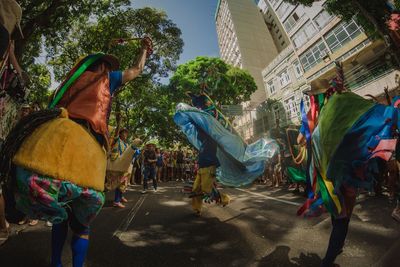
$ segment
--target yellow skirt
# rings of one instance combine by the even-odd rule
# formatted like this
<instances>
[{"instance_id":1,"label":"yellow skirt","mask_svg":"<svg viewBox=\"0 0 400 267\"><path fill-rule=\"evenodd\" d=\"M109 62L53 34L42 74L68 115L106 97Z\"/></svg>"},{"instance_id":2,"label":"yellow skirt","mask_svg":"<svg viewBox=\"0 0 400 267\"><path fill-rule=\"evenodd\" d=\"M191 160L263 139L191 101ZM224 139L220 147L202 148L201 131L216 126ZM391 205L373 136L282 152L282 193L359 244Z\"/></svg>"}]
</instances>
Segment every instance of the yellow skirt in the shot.
<instances>
[{"instance_id":1,"label":"yellow skirt","mask_svg":"<svg viewBox=\"0 0 400 267\"><path fill-rule=\"evenodd\" d=\"M105 151L91 134L82 126L67 118L57 118L46 123L40 126L25 140L15 156L13 160L14 164L36 173L54 178L71 182L77 185L103 191L105 179L107 160Z\"/></svg>"}]
</instances>

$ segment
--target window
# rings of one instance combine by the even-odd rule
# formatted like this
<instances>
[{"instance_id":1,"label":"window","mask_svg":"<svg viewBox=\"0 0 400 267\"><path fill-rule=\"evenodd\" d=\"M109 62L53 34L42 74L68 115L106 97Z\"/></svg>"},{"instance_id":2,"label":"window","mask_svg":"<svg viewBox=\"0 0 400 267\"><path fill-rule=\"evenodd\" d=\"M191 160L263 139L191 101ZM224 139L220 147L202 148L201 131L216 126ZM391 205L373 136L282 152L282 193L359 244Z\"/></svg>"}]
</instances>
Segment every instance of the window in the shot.
<instances>
[{"instance_id":1,"label":"window","mask_svg":"<svg viewBox=\"0 0 400 267\"><path fill-rule=\"evenodd\" d=\"M317 30L310 20L309 22L304 25L292 38L292 40L296 48L299 48L314 36L317 32Z\"/></svg>"},{"instance_id":2,"label":"window","mask_svg":"<svg viewBox=\"0 0 400 267\"><path fill-rule=\"evenodd\" d=\"M325 10L320 13L314 18L314 22L317 26L319 29L323 29L334 17L326 11Z\"/></svg>"},{"instance_id":3,"label":"window","mask_svg":"<svg viewBox=\"0 0 400 267\"><path fill-rule=\"evenodd\" d=\"M270 3L273 8L279 1L280 0L269 0Z\"/></svg>"},{"instance_id":4,"label":"window","mask_svg":"<svg viewBox=\"0 0 400 267\"><path fill-rule=\"evenodd\" d=\"M320 40L300 56L300 61L305 72L314 66L322 60L321 55L322 51L326 51L326 47L325 43L321 40Z\"/></svg>"},{"instance_id":5,"label":"window","mask_svg":"<svg viewBox=\"0 0 400 267\"><path fill-rule=\"evenodd\" d=\"M285 45L285 41L282 41L281 44L281 46L284 46Z\"/></svg>"},{"instance_id":6,"label":"window","mask_svg":"<svg viewBox=\"0 0 400 267\"><path fill-rule=\"evenodd\" d=\"M278 76L279 76L280 83L282 87L284 87L288 85L291 81L290 77L286 69L285 70L281 72Z\"/></svg>"},{"instance_id":7,"label":"window","mask_svg":"<svg viewBox=\"0 0 400 267\"><path fill-rule=\"evenodd\" d=\"M297 60L293 62L293 67L295 74L296 78L300 78L303 74L303 72L299 61Z\"/></svg>"},{"instance_id":8,"label":"window","mask_svg":"<svg viewBox=\"0 0 400 267\"><path fill-rule=\"evenodd\" d=\"M286 32L290 32L295 26L299 20L300 18L296 12L294 12L291 16L290 15L284 23L284 27L286 31Z\"/></svg>"},{"instance_id":9,"label":"window","mask_svg":"<svg viewBox=\"0 0 400 267\"><path fill-rule=\"evenodd\" d=\"M288 99L284 101L284 105L288 118L290 118L294 117L298 115L299 109L298 105L296 104L295 97L293 96Z\"/></svg>"},{"instance_id":10,"label":"window","mask_svg":"<svg viewBox=\"0 0 400 267\"><path fill-rule=\"evenodd\" d=\"M276 11L277 14L279 18L283 18L287 13L289 10L291 6L289 3L283 2L281 4Z\"/></svg>"},{"instance_id":11,"label":"window","mask_svg":"<svg viewBox=\"0 0 400 267\"><path fill-rule=\"evenodd\" d=\"M279 120L280 118L279 106L278 105L274 105L273 107L273 111L275 119L275 120Z\"/></svg>"},{"instance_id":12,"label":"window","mask_svg":"<svg viewBox=\"0 0 400 267\"><path fill-rule=\"evenodd\" d=\"M336 51L337 50L344 45L358 36L362 31L360 27L359 27L353 20L348 23L347 22L343 22L341 23L337 26L325 36L325 39L328 45L332 52Z\"/></svg>"},{"instance_id":13,"label":"window","mask_svg":"<svg viewBox=\"0 0 400 267\"><path fill-rule=\"evenodd\" d=\"M270 80L267 84L267 87L271 95L272 95L276 92L275 87L273 81L274 80Z\"/></svg>"}]
</instances>

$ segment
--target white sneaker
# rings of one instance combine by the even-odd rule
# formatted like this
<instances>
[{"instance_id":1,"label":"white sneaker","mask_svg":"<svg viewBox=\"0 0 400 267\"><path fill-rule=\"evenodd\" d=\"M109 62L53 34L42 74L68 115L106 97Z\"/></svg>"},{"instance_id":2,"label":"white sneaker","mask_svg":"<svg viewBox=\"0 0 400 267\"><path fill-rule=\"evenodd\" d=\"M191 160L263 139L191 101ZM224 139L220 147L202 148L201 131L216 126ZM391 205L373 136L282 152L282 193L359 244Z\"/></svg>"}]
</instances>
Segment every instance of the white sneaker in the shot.
<instances>
[{"instance_id":1,"label":"white sneaker","mask_svg":"<svg viewBox=\"0 0 400 267\"><path fill-rule=\"evenodd\" d=\"M157 192L157 189L156 188L152 189L155 191L153 192Z\"/></svg>"},{"instance_id":2,"label":"white sneaker","mask_svg":"<svg viewBox=\"0 0 400 267\"><path fill-rule=\"evenodd\" d=\"M46 226L51 227L54 225L49 221L46 221Z\"/></svg>"},{"instance_id":3,"label":"white sneaker","mask_svg":"<svg viewBox=\"0 0 400 267\"><path fill-rule=\"evenodd\" d=\"M145 194L148 192L145 190L144 190L140 193Z\"/></svg>"}]
</instances>

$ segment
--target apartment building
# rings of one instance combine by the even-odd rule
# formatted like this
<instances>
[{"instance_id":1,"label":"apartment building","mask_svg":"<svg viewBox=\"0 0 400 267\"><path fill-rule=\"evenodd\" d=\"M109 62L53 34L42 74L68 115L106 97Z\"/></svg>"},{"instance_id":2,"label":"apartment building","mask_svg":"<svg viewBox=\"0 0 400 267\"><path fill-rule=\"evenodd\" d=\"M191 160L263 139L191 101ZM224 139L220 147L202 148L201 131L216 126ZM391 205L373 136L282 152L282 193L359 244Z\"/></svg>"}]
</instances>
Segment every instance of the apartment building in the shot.
<instances>
[{"instance_id":1,"label":"apartment building","mask_svg":"<svg viewBox=\"0 0 400 267\"><path fill-rule=\"evenodd\" d=\"M251 138L253 129L252 120L254 109L261 103L265 101L267 97L261 72L278 54L278 50L271 34L266 26L264 19L254 0L219 0L215 16L217 32L221 58L228 63L235 66L248 71L253 77L257 85L258 89L251 97L250 103L244 103L246 112L243 117L237 119L236 124L240 133L241 131L245 139Z\"/></svg>"},{"instance_id":2,"label":"apartment building","mask_svg":"<svg viewBox=\"0 0 400 267\"><path fill-rule=\"evenodd\" d=\"M370 94L375 96L380 95L385 87L392 89L397 88L395 77L399 72L394 70L384 44L379 40L372 40L365 34L360 26L354 21L345 22L325 11L323 5L325 1L316 2L310 7L299 5L292 5L281 0L260 0L258 6L263 14L267 25L278 25L279 30L276 34L286 35L288 42L287 47L282 47L279 54L262 72L264 82L268 98L278 100L274 110L274 116L280 119L282 125L293 123L299 123L300 116L299 111L299 104L302 98L306 98L302 92L309 89L311 84L316 88L323 88L327 82L335 76L334 60L343 62L347 88L363 96Z\"/></svg>"},{"instance_id":3,"label":"apartment building","mask_svg":"<svg viewBox=\"0 0 400 267\"><path fill-rule=\"evenodd\" d=\"M228 63L243 69L248 70L255 80L258 90L252 95L250 105L253 107L266 100L266 95L261 71L276 57L278 53L271 35L265 25L263 17L253 0L220 0L216 12L215 19L221 58Z\"/></svg>"}]
</instances>

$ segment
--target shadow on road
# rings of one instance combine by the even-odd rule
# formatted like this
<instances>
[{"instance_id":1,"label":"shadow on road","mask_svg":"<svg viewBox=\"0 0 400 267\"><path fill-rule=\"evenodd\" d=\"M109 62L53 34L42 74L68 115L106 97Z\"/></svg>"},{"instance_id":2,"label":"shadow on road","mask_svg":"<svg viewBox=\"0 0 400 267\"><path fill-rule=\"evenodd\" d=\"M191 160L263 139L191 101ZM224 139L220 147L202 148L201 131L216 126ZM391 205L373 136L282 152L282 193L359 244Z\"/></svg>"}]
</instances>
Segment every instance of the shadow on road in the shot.
<instances>
[{"instance_id":1,"label":"shadow on road","mask_svg":"<svg viewBox=\"0 0 400 267\"><path fill-rule=\"evenodd\" d=\"M289 257L290 247L286 246L277 246L275 250L268 255L261 259L258 266L268 266L291 267L318 267L321 263L321 258L317 254L311 253L306 254L302 253L297 257L290 259Z\"/></svg>"}]
</instances>

